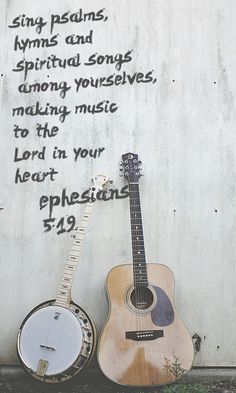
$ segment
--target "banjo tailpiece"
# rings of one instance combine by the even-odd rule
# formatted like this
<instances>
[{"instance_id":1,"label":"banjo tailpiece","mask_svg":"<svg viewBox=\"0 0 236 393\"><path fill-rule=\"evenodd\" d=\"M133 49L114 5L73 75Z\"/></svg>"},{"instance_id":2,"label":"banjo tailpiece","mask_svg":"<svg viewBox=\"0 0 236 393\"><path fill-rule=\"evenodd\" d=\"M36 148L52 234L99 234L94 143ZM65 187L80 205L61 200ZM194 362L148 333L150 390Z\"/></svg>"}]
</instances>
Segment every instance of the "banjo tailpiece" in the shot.
<instances>
[{"instance_id":1,"label":"banjo tailpiece","mask_svg":"<svg viewBox=\"0 0 236 393\"><path fill-rule=\"evenodd\" d=\"M49 362L46 360L40 359L38 365L37 371L36 372L37 376L42 377L44 377L46 373L48 366Z\"/></svg>"}]
</instances>

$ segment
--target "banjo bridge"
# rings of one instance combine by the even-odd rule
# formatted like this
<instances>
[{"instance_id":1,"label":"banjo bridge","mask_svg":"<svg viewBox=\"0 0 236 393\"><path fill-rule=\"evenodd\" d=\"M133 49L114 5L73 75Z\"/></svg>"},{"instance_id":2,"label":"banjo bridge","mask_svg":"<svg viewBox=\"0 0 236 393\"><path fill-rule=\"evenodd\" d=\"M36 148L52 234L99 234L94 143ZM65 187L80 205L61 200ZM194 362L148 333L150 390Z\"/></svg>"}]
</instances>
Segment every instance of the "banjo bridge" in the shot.
<instances>
[{"instance_id":1,"label":"banjo bridge","mask_svg":"<svg viewBox=\"0 0 236 393\"><path fill-rule=\"evenodd\" d=\"M47 349L51 351L56 351L56 348L49 346L41 344L40 343L40 347L43 348Z\"/></svg>"}]
</instances>

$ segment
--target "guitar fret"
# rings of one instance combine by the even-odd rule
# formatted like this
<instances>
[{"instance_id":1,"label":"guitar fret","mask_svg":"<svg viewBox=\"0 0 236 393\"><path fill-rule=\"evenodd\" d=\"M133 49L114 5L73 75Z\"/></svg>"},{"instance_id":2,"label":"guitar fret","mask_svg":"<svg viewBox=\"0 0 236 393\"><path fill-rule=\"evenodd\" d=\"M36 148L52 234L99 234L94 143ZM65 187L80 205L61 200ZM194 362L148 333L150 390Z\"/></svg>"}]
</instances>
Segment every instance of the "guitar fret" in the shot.
<instances>
[{"instance_id":1,"label":"guitar fret","mask_svg":"<svg viewBox=\"0 0 236 393\"><path fill-rule=\"evenodd\" d=\"M146 280L147 278L147 274L140 272L133 272L134 279L139 281L142 280Z\"/></svg>"},{"instance_id":2,"label":"guitar fret","mask_svg":"<svg viewBox=\"0 0 236 393\"><path fill-rule=\"evenodd\" d=\"M145 262L146 263L145 259L144 258L140 260L135 260L134 258L134 267L136 267L141 268L140 264L142 264L144 269L146 268Z\"/></svg>"},{"instance_id":3,"label":"guitar fret","mask_svg":"<svg viewBox=\"0 0 236 393\"><path fill-rule=\"evenodd\" d=\"M133 265L133 271L137 273L139 273L139 272L143 274L146 274L146 266L141 266L143 267L139 266L135 265L134 267Z\"/></svg>"}]
</instances>

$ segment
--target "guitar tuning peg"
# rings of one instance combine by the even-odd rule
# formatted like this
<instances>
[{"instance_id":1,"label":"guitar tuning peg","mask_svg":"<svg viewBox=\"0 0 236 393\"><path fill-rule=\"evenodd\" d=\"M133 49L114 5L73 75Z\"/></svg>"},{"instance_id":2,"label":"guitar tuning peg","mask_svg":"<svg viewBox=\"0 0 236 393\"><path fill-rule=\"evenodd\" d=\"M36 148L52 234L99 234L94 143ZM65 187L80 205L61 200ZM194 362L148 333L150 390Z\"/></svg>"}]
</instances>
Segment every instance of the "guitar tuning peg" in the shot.
<instances>
[{"instance_id":1,"label":"guitar tuning peg","mask_svg":"<svg viewBox=\"0 0 236 393\"><path fill-rule=\"evenodd\" d=\"M121 162L119 164L123 166L124 165L123 161L119 161Z\"/></svg>"},{"instance_id":2,"label":"guitar tuning peg","mask_svg":"<svg viewBox=\"0 0 236 393\"><path fill-rule=\"evenodd\" d=\"M112 184L113 184L113 180L109 180L109 183Z\"/></svg>"},{"instance_id":3,"label":"guitar tuning peg","mask_svg":"<svg viewBox=\"0 0 236 393\"><path fill-rule=\"evenodd\" d=\"M124 168L122 168L118 169L122 172L123 172Z\"/></svg>"},{"instance_id":4,"label":"guitar tuning peg","mask_svg":"<svg viewBox=\"0 0 236 393\"><path fill-rule=\"evenodd\" d=\"M138 160L140 161L138 161L139 165L142 164L142 161Z\"/></svg>"}]
</instances>

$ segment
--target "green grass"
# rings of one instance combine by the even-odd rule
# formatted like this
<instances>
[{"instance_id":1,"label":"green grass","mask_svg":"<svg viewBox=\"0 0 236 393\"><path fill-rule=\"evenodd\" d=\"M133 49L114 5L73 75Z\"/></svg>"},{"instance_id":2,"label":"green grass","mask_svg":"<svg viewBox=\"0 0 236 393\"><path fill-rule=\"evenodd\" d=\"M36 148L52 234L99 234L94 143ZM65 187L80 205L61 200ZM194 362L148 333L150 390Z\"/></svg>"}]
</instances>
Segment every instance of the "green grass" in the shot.
<instances>
[{"instance_id":1,"label":"green grass","mask_svg":"<svg viewBox=\"0 0 236 393\"><path fill-rule=\"evenodd\" d=\"M194 384L187 384L179 383L181 384L176 384L171 386L167 386L163 388L162 393L208 393L208 389L204 386L201 384L196 383Z\"/></svg>"}]
</instances>

